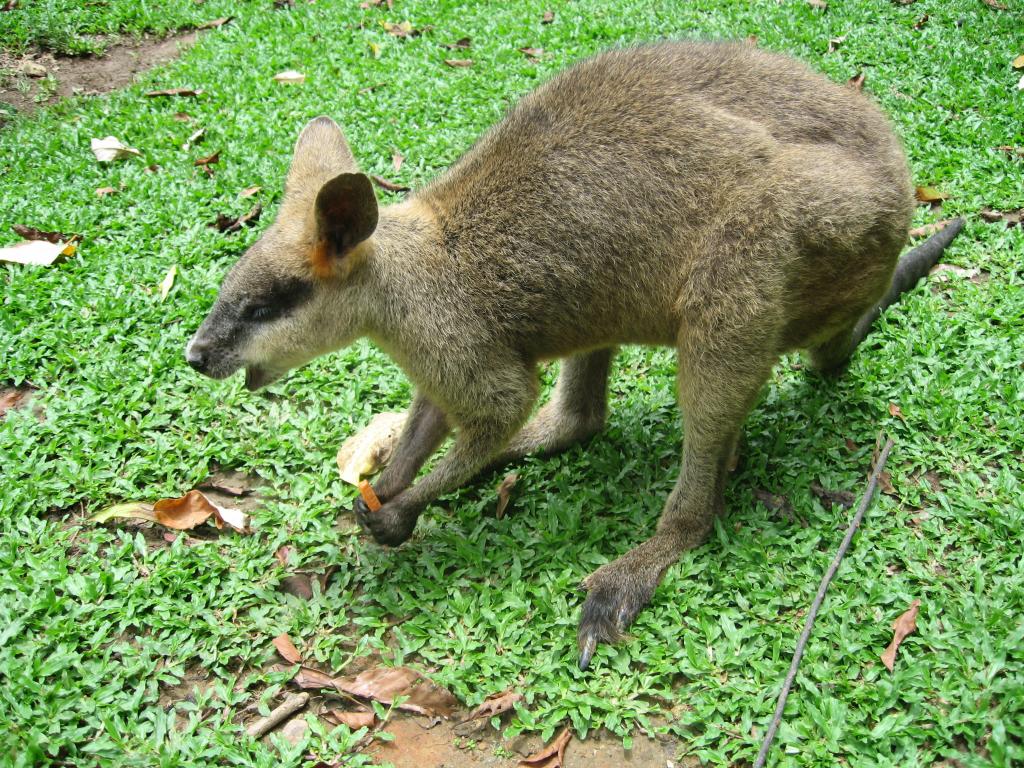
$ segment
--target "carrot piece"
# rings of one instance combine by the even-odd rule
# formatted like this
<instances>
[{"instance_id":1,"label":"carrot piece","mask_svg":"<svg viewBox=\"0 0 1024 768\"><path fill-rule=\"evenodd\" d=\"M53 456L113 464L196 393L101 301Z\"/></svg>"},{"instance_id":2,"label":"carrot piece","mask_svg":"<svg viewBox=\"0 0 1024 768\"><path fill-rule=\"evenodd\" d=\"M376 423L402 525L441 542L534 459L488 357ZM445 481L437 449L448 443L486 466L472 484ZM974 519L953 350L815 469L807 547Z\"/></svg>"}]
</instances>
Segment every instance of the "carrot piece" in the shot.
<instances>
[{"instance_id":1,"label":"carrot piece","mask_svg":"<svg viewBox=\"0 0 1024 768\"><path fill-rule=\"evenodd\" d=\"M371 512L376 512L380 510L382 505L368 480L361 480L357 486L361 496L367 505Z\"/></svg>"}]
</instances>

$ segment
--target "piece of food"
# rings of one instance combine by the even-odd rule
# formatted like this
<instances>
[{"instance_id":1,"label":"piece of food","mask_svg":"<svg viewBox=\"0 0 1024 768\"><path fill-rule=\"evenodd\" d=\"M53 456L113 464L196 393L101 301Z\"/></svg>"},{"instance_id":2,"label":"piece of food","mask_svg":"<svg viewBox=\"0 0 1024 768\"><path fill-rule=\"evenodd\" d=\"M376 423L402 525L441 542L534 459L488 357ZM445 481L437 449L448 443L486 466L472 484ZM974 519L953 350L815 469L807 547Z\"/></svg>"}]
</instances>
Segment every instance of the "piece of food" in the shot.
<instances>
[{"instance_id":1,"label":"piece of food","mask_svg":"<svg viewBox=\"0 0 1024 768\"><path fill-rule=\"evenodd\" d=\"M380 510L382 505L369 482L370 481L362 480L358 483L358 489L360 494L367 505L371 512L376 512Z\"/></svg>"}]
</instances>

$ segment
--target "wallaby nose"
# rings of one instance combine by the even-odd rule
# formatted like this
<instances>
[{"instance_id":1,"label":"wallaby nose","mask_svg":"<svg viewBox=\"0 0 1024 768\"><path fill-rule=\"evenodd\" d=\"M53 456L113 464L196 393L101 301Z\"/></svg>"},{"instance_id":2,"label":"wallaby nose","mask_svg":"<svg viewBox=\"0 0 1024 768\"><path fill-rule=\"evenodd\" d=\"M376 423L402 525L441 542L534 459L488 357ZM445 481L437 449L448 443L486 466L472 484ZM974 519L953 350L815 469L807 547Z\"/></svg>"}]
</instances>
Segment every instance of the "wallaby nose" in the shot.
<instances>
[{"instance_id":1,"label":"wallaby nose","mask_svg":"<svg viewBox=\"0 0 1024 768\"><path fill-rule=\"evenodd\" d=\"M185 357L187 362L192 368L201 373L205 371L207 361L202 346L196 343L194 336L186 346L185 353Z\"/></svg>"}]
</instances>

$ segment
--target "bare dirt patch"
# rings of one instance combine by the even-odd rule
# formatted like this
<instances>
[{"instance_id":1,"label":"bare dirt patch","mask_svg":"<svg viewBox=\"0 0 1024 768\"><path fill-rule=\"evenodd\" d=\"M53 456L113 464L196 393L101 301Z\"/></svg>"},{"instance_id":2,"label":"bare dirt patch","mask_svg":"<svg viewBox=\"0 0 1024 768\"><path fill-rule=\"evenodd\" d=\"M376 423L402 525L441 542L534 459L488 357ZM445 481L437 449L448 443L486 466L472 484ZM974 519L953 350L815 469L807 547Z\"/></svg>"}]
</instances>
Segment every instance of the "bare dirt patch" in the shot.
<instances>
[{"instance_id":1,"label":"bare dirt patch","mask_svg":"<svg viewBox=\"0 0 1024 768\"><path fill-rule=\"evenodd\" d=\"M137 43L127 43L111 46L102 55L77 57L57 56L47 52L37 52L18 57L0 51L0 101L15 108L19 114L31 113L42 106L72 95L96 95L112 91L131 84L138 73L177 58L182 50L192 45L198 38L195 30L162 38L145 37Z\"/></svg>"}]
</instances>

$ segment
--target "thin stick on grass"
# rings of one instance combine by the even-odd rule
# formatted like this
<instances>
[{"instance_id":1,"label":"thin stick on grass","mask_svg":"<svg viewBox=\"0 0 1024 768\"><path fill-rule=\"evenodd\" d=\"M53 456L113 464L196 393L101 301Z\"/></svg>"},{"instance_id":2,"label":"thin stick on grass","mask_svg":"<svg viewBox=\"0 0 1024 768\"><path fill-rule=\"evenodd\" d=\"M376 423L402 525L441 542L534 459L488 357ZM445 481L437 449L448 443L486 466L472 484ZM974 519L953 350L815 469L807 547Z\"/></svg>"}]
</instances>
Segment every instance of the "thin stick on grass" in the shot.
<instances>
[{"instance_id":1,"label":"thin stick on grass","mask_svg":"<svg viewBox=\"0 0 1024 768\"><path fill-rule=\"evenodd\" d=\"M829 585L832 580L873 497L893 443L890 438L885 444L878 456L868 482L865 492L860 501L842 542L830 566L823 577L806 619L803 631L798 641L789 670L780 693L772 721L765 735L753 768L763 768L766 762L767 756L782 718L786 702L817 614Z\"/></svg>"},{"instance_id":2,"label":"thin stick on grass","mask_svg":"<svg viewBox=\"0 0 1024 768\"><path fill-rule=\"evenodd\" d=\"M309 693L290 694L283 703L273 710L265 717L250 724L247 728L247 734L254 738L260 738L272 730L295 713L305 707L309 699Z\"/></svg>"}]
</instances>

